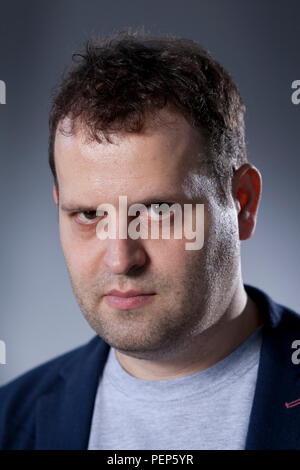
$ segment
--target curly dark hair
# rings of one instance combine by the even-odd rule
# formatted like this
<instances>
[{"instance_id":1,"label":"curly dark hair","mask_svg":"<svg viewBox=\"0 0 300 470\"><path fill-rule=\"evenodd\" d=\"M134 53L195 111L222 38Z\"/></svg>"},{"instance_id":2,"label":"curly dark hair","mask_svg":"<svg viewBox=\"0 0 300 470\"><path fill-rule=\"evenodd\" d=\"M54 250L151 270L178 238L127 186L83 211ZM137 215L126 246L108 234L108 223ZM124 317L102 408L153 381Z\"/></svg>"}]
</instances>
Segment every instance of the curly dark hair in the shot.
<instances>
[{"instance_id":1,"label":"curly dark hair","mask_svg":"<svg viewBox=\"0 0 300 470\"><path fill-rule=\"evenodd\" d=\"M200 45L192 40L172 36L154 37L141 32L121 31L114 35L102 38L92 38L86 42L84 51L72 55L73 64L63 75L62 82L54 93L49 120L49 164L58 190L58 185L54 155L55 134L59 123L66 117L70 118L72 133L78 120L88 132L90 138L100 142L104 138L108 140L111 132L123 131L136 133L142 131L148 117L166 106L170 105L183 115L191 125L207 136L208 150L207 161L218 181L223 194L226 197L233 170L246 161L244 118L245 107L236 85L226 70Z\"/></svg>"}]
</instances>

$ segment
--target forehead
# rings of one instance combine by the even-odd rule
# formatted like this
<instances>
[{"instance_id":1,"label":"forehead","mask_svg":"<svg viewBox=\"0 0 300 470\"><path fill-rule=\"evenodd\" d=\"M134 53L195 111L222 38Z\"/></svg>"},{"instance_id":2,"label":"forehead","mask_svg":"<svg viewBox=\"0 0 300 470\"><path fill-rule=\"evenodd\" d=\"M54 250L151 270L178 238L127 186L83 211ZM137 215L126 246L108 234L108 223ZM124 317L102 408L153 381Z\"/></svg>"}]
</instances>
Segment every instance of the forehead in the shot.
<instances>
[{"instance_id":1,"label":"forehead","mask_svg":"<svg viewBox=\"0 0 300 470\"><path fill-rule=\"evenodd\" d=\"M55 156L56 168L59 185L60 197L67 201L82 199L91 204L97 204L105 196L110 199L125 194L133 201L148 194L154 196L157 192L166 194L175 192L179 195L191 191L195 184L195 173L201 174L201 162L206 159L206 151L205 140L197 130L193 129L182 115L160 111L160 124L151 123L140 133L118 133L110 136L111 143L103 139L102 143L87 140L82 128L78 128L73 135L66 135L57 130L55 144ZM69 122L63 122L65 128Z\"/></svg>"}]
</instances>

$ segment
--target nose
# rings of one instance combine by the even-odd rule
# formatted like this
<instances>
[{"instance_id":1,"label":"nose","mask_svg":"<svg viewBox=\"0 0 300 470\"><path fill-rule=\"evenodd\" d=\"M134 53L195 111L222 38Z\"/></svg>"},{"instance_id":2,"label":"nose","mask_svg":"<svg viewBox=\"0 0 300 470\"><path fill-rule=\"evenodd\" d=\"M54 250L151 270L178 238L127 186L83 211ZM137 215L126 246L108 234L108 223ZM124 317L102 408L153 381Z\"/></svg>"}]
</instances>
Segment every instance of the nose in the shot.
<instances>
[{"instance_id":1,"label":"nose","mask_svg":"<svg viewBox=\"0 0 300 470\"><path fill-rule=\"evenodd\" d=\"M104 262L107 267L115 274L127 274L130 270L134 270L145 265L146 259L146 254L144 249L137 240L134 240L129 238L125 239L117 238L115 239L107 239L107 248L104 257Z\"/></svg>"}]
</instances>

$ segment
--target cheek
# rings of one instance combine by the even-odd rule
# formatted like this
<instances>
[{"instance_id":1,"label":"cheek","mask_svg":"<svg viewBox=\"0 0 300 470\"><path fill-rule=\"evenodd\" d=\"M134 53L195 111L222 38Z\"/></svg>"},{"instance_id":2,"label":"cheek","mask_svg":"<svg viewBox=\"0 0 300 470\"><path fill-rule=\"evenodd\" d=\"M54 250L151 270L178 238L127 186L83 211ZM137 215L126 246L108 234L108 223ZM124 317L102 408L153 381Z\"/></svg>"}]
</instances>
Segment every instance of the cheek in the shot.
<instances>
[{"instance_id":1,"label":"cheek","mask_svg":"<svg viewBox=\"0 0 300 470\"><path fill-rule=\"evenodd\" d=\"M186 264L192 252L185 250L185 240L160 240L158 243L155 241L150 242L146 249L148 253L155 270L163 275L165 279L172 278L179 276L180 278L180 272L183 272Z\"/></svg>"},{"instance_id":2,"label":"cheek","mask_svg":"<svg viewBox=\"0 0 300 470\"><path fill-rule=\"evenodd\" d=\"M93 236L86 234L79 235L75 233L71 226L68 222L62 220L60 224L60 236L63 253L69 270L72 276L88 279L93 277L99 270L100 263L103 256L103 246L101 246L101 242L95 235Z\"/></svg>"},{"instance_id":3,"label":"cheek","mask_svg":"<svg viewBox=\"0 0 300 470\"><path fill-rule=\"evenodd\" d=\"M231 279L233 274L238 268L240 256L240 246L237 219L235 210L228 209L216 211L212 214L205 244L205 264L211 280L223 282L226 279Z\"/></svg>"},{"instance_id":4,"label":"cheek","mask_svg":"<svg viewBox=\"0 0 300 470\"><path fill-rule=\"evenodd\" d=\"M189 269L188 266L200 263L205 257L206 245L209 238L213 239L215 235L216 231L212 214L208 211L204 204L204 211L202 216L196 218L195 211L193 213L192 223L189 217L185 233L183 224L181 229L182 239L175 239L173 231L170 240L151 241L144 246L149 253L154 265L162 272L166 273L167 277L174 278L177 273L184 273L185 269Z\"/></svg>"}]
</instances>

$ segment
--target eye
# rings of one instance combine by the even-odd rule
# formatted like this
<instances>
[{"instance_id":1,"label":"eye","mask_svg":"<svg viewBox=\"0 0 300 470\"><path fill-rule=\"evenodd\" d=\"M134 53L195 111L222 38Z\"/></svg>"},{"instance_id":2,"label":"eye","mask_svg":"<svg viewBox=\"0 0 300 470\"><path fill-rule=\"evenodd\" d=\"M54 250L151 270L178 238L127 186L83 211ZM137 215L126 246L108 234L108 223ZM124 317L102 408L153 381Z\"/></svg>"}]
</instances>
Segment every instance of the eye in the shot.
<instances>
[{"instance_id":1,"label":"eye","mask_svg":"<svg viewBox=\"0 0 300 470\"><path fill-rule=\"evenodd\" d=\"M145 207L149 208L150 217L155 220L161 220L164 218L170 217L173 212L174 211L170 212L170 207L173 203L157 202L159 203L155 203L149 204Z\"/></svg>"},{"instance_id":2,"label":"eye","mask_svg":"<svg viewBox=\"0 0 300 470\"><path fill-rule=\"evenodd\" d=\"M96 211L83 211L85 212L80 212L74 215L79 219L80 223L86 224L87 225L93 223L97 217L96 215Z\"/></svg>"}]
</instances>

